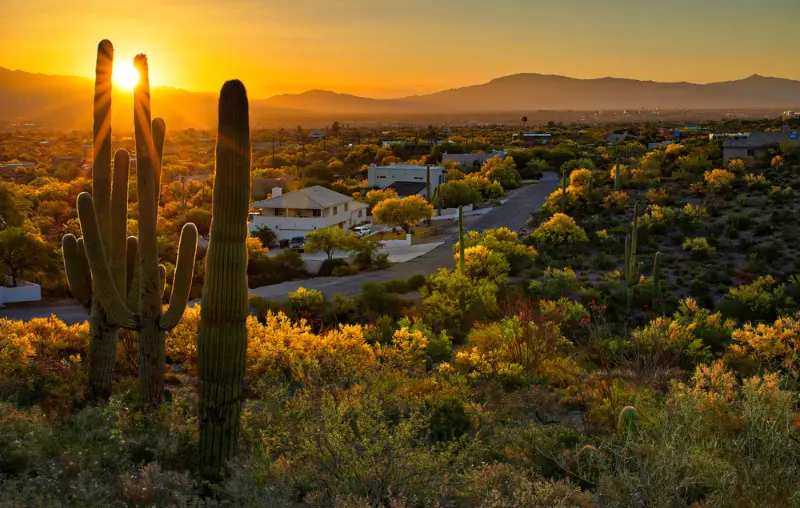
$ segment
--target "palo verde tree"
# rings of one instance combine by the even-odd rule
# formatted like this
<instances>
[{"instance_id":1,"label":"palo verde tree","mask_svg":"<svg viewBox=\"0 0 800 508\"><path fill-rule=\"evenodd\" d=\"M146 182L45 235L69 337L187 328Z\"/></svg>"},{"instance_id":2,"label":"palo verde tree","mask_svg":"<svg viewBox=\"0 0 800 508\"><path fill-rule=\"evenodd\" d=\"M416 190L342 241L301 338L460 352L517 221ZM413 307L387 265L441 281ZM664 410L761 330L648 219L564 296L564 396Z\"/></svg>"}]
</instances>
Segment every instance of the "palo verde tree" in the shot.
<instances>
[{"instance_id":1,"label":"palo verde tree","mask_svg":"<svg viewBox=\"0 0 800 508\"><path fill-rule=\"evenodd\" d=\"M249 107L245 86L239 81L229 81L223 85L219 99L218 130L212 221L209 247L206 259L206 278L203 290L200 327L198 339L199 411L201 471L204 477L212 481L219 478L226 462L235 456L243 401L243 385L246 366L248 299L247 266L248 259L247 248L251 153L249 122Z\"/></svg>"},{"instance_id":2,"label":"palo verde tree","mask_svg":"<svg viewBox=\"0 0 800 508\"><path fill-rule=\"evenodd\" d=\"M387 199L380 202L373 208L373 215L382 223L394 227L401 227L407 234L411 232L411 227L419 221L423 219L431 219L433 212L433 206L428 203L424 198L416 195L412 195L402 199L398 198Z\"/></svg>"},{"instance_id":3,"label":"palo verde tree","mask_svg":"<svg viewBox=\"0 0 800 508\"><path fill-rule=\"evenodd\" d=\"M119 151L115 162L126 162L115 168L110 200L108 194L108 171L100 171L98 185L94 187L98 205L92 195L84 192L77 197L78 211L85 248L68 236L63 240L67 272L73 272L76 282L84 285L79 291L83 299L89 293L85 277L80 277L85 267L80 256L84 251L91 273L91 300L103 310L103 324L112 329L119 327L138 332L139 354L140 402L150 411L159 405L163 397L165 354L164 333L176 326L183 315L187 303L193 276L198 234L194 224L188 222L182 229L169 305L165 313L160 303L166 284L166 268L158 263L157 218L162 156L165 137L165 123L160 119L151 120L149 77L146 55L138 55L133 62L141 78L134 90L134 128L137 159L138 242L129 239L125 256L124 228L127 205L127 152ZM138 251L138 270L126 275L125 262L134 265L134 251ZM104 360L113 366L113 353L104 351ZM103 154L110 150L110 141L101 148ZM111 118L106 115L106 129ZM98 134L103 135L103 121ZM110 80L110 58L107 74Z\"/></svg>"},{"instance_id":4,"label":"palo verde tree","mask_svg":"<svg viewBox=\"0 0 800 508\"><path fill-rule=\"evenodd\" d=\"M334 252L338 250L343 251L349 251L354 247L358 239L354 234L345 232L343 229L333 226L328 227L315 230L306 235L306 241L303 247L305 252L309 253L324 252L328 259L332 259Z\"/></svg>"},{"instance_id":5,"label":"palo verde tree","mask_svg":"<svg viewBox=\"0 0 800 508\"><path fill-rule=\"evenodd\" d=\"M47 262L47 247L38 235L31 234L22 228L10 227L0 231L0 275L5 275L10 279L11 287L17 287L19 280L27 275L44 268ZM4 282L0 279L0 285Z\"/></svg>"}]
</instances>

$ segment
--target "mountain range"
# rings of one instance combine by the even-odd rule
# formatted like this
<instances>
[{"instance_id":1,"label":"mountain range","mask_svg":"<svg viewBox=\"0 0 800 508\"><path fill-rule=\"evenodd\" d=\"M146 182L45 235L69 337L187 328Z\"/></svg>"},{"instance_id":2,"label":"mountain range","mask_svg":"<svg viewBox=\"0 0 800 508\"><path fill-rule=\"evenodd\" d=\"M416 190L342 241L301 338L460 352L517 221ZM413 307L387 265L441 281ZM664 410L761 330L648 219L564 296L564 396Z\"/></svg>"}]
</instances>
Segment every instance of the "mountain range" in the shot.
<instances>
[{"instance_id":1,"label":"mountain range","mask_svg":"<svg viewBox=\"0 0 800 508\"><path fill-rule=\"evenodd\" d=\"M678 109L728 110L741 109L800 109L800 81L754 75L744 79L706 84L671 83L615 78L583 79L537 74L516 74L494 79L486 83L427 94L394 99L374 99L320 90L280 95L265 99L251 99L251 119L255 125L279 122L331 118L346 120L385 115L444 114L478 114L494 112L516 112L523 114L539 110L567 110ZM93 95L93 81L88 78L46 75L0 68L0 121L17 121L44 122L58 128L88 128L91 124L91 102ZM211 93L198 93L170 87L154 87L152 91L153 110L173 128L208 127L216 124L217 96ZM115 125L132 125L132 93L115 91L113 114Z\"/></svg>"}]
</instances>

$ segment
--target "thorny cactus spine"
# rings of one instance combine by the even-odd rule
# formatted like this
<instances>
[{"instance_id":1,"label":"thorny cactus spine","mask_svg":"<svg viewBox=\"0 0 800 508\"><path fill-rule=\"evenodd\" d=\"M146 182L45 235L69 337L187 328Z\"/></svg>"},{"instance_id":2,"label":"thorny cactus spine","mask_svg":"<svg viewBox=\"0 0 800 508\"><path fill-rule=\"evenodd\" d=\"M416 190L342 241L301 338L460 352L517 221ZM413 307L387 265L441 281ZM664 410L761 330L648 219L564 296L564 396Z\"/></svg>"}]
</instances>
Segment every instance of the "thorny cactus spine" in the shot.
<instances>
[{"instance_id":1,"label":"thorny cactus spine","mask_svg":"<svg viewBox=\"0 0 800 508\"><path fill-rule=\"evenodd\" d=\"M205 478L214 480L220 477L226 462L235 455L239 431L243 386L246 364L248 300L246 239L248 234L247 218L249 205L251 152L249 124L249 105L244 85L238 81L228 81L222 88L220 96L212 219L209 248L206 258L206 279L203 289L200 327L198 341L200 453L202 474Z\"/></svg>"},{"instance_id":2,"label":"thorny cactus spine","mask_svg":"<svg viewBox=\"0 0 800 508\"><path fill-rule=\"evenodd\" d=\"M164 368L164 332L175 327L182 316L188 300L197 246L197 230L194 224L185 224L181 233L178 256L168 310L162 314L161 298L164 287L164 268L159 266L157 256L157 202L158 184L156 180L160 170L165 134L164 120L157 119L151 122L149 83L146 56L140 55L133 61L140 75L140 81L134 90L135 130L137 153L137 184L140 236L137 242L129 239L125 245L123 227L119 228L123 239L119 245L109 244L109 249L124 255L130 261L138 251L138 270L128 274L115 276L105 254L106 244L103 240L97 210L92 196L83 192L78 198L78 212L96 296L110 321L118 326L139 332L140 400L150 410L159 404L163 396ZM122 280L138 286L138 301L130 289L117 286ZM113 194L122 193L122 186L114 186L119 189Z\"/></svg>"}]
</instances>

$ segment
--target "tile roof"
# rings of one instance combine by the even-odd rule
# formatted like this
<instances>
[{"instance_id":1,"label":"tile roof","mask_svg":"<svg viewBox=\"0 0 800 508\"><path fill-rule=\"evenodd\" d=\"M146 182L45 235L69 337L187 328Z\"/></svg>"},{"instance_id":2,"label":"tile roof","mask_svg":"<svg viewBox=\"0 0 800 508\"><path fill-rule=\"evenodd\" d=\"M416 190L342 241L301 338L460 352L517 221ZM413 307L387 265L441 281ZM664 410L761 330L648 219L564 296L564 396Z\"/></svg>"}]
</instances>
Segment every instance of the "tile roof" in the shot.
<instances>
[{"instance_id":1,"label":"tile roof","mask_svg":"<svg viewBox=\"0 0 800 508\"><path fill-rule=\"evenodd\" d=\"M250 207L261 208L278 208L301 209L324 209L339 204L351 202L352 198L336 192L321 186L314 186L301 189L276 197L252 203Z\"/></svg>"}]
</instances>

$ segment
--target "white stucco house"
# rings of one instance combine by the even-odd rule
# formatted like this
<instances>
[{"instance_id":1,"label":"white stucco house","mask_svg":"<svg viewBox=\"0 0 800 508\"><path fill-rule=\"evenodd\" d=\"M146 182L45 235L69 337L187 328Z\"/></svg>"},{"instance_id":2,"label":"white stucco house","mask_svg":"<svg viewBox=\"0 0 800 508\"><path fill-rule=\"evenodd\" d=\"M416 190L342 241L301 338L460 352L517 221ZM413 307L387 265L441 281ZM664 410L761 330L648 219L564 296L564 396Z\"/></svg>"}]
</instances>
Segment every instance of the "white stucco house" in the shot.
<instances>
[{"instance_id":1,"label":"white stucco house","mask_svg":"<svg viewBox=\"0 0 800 508\"><path fill-rule=\"evenodd\" d=\"M723 143L723 159L726 161L733 158L746 159L751 159L765 156L770 148L776 148L783 143L800 143L800 138L797 131L790 131L787 127L779 132L773 132L755 131L751 132L744 138L736 138L726 139Z\"/></svg>"},{"instance_id":2,"label":"white stucco house","mask_svg":"<svg viewBox=\"0 0 800 508\"><path fill-rule=\"evenodd\" d=\"M339 227L347 231L352 227L366 221L368 204L355 201L349 197L321 186L314 186L283 194L280 187L274 187L271 198L255 202L250 205L251 213L249 227L251 233L263 225L269 228L277 235L278 240L286 240L299 236L305 236L311 231L332 226Z\"/></svg>"},{"instance_id":3,"label":"white stucco house","mask_svg":"<svg viewBox=\"0 0 800 508\"><path fill-rule=\"evenodd\" d=\"M438 166L393 164L386 166L378 166L373 164L368 169L368 186L373 187L384 188L391 187L395 189L401 197L416 194L424 197L427 192L427 172L430 168L430 187L431 196L435 195L435 190L440 184L445 183L445 167Z\"/></svg>"}]
</instances>

